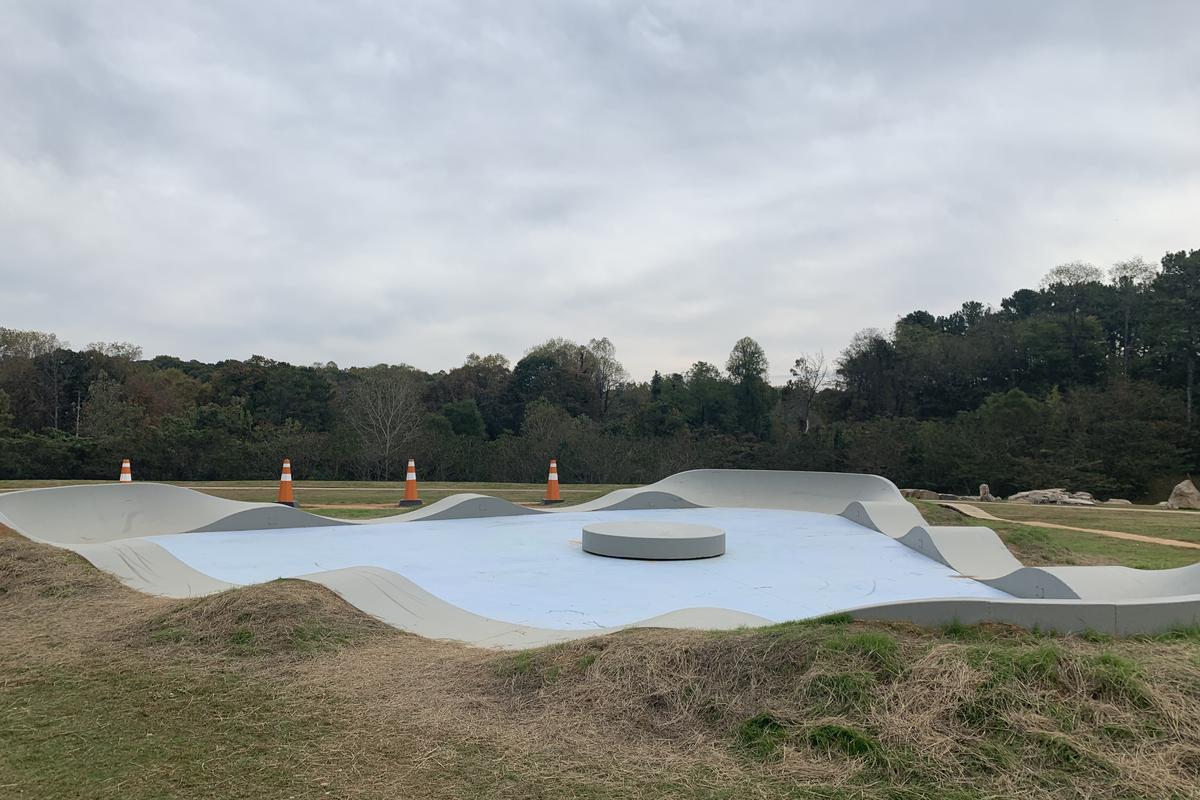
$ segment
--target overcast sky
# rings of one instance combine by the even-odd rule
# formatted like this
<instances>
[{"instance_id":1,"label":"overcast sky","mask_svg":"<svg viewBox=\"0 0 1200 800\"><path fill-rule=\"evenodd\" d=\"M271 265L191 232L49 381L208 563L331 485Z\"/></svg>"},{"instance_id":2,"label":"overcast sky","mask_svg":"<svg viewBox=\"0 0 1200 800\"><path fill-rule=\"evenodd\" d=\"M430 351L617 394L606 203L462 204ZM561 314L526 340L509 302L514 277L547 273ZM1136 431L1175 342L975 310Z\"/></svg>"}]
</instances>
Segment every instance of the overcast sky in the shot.
<instances>
[{"instance_id":1,"label":"overcast sky","mask_svg":"<svg viewBox=\"0 0 1200 800\"><path fill-rule=\"evenodd\" d=\"M634 377L683 369L700 358L722 365L735 339L749 334L765 346L777 381L798 353L822 349L833 357L861 327L887 327L915 307L946 314L968 298L993 303L1065 260L1112 261L1200 246L1200 2L677 2L267 2L77 2L0 0L0 326L54 331L77 347L95 340L129 340L146 351L210 360L259 354L296 363L335 361L342 366L404 361L428 370L455 367L471 351L516 357L544 338L610 337Z\"/></svg>"}]
</instances>

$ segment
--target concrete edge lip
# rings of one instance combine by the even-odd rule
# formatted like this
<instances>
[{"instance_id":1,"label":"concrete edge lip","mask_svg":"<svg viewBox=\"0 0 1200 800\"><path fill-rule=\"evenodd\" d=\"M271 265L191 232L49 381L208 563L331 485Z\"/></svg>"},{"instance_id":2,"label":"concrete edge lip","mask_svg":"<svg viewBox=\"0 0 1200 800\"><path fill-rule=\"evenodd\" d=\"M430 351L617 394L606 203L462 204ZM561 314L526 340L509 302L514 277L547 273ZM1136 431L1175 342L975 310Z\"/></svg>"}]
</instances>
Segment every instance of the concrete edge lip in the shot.
<instances>
[{"instance_id":1,"label":"concrete edge lip","mask_svg":"<svg viewBox=\"0 0 1200 800\"><path fill-rule=\"evenodd\" d=\"M584 552L607 557L643 560L688 560L714 558L725 554L725 531L716 527L691 523L626 521L590 523L582 527L582 544Z\"/></svg>"}]
</instances>

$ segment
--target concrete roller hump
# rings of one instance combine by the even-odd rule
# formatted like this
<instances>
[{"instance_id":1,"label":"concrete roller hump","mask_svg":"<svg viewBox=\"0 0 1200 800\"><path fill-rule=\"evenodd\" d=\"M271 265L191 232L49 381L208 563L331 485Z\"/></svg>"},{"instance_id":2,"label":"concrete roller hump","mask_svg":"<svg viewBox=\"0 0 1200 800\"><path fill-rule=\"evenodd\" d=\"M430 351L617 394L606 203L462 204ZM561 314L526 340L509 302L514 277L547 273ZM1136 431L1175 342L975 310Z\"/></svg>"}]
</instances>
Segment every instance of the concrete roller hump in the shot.
<instances>
[{"instance_id":1,"label":"concrete roller hump","mask_svg":"<svg viewBox=\"0 0 1200 800\"><path fill-rule=\"evenodd\" d=\"M61 545L101 542L144 536L185 532L211 526L240 513L258 511L242 521L257 528L298 527L313 524L335 524L298 510L270 503L250 503L223 499L180 487L163 484L135 482L69 486L21 491L0 495L0 513L10 520L10 526L31 539Z\"/></svg>"}]
</instances>

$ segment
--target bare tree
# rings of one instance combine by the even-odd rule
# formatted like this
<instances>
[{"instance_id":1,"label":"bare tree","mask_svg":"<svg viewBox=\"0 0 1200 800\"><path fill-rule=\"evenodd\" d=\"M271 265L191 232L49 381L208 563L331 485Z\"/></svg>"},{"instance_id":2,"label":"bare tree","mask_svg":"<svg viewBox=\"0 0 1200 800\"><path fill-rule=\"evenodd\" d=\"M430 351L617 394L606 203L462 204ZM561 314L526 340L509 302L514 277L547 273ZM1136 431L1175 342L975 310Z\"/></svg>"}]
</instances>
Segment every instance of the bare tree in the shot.
<instances>
[{"instance_id":1,"label":"bare tree","mask_svg":"<svg viewBox=\"0 0 1200 800\"><path fill-rule=\"evenodd\" d=\"M100 341L89 343L87 350L116 359L122 359L128 361L138 361L142 359L143 351L141 347L129 342L105 342Z\"/></svg>"},{"instance_id":2,"label":"bare tree","mask_svg":"<svg viewBox=\"0 0 1200 800\"><path fill-rule=\"evenodd\" d=\"M70 346L67 342L59 340L55 334L37 331L12 329L0 327L0 359L15 357L31 359L50 354L61 349L66 349Z\"/></svg>"},{"instance_id":3,"label":"bare tree","mask_svg":"<svg viewBox=\"0 0 1200 800\"><path fill-rule=\"evenodd\" d=\"M1058 265L1048 272L1041 282L1041 289L1056 285L1069 285L1073 286L1088 283L1100 283L1103 278L1103 273L1099 268L1090 263L1076 260Z\"/></svg>"},{"instance_id":4,"label":"bare tree","mask_svg":"<svg viewBox=\"0 0 1200 800\"><path fill-rule=\"evenodd\" d=\"M350 389L346 411L348 421L360 437L362 446L361 452L367 472L385 480L390 478L394 464L403 456L401 449L412 442L421 425L423 414L419 385L415 376L401 368L380 366L369 371Z\"/></svg>"},{"instance_id":5,"label":"bare tree","mask_svg":"<svg viewBox=\"0 0 1200 800\"><path fill-rule=\"evenodd\" d=\"M1108 272L1110 283L1115 287L1132 286L1145 286L1152 282L1158 273L1157 265L1146 262L1140 255L1129 259L1114 263L1110 268Z\"/></svg>"},{"instance_id":6,"label":"bare tree","mask_svg":"<svg viewBox=\"0 0 1200 800\"><path fill-rule=\"evenodd\" d=\"M812 406L816 396L828 383L829 367L823 353L819 351L814 355L804 354L796 359L793 367L789 371L792 376L789 384L799 402L801 415L804 423L803 430L808 434L811 426Z\"/></svg>"}]
</instances>

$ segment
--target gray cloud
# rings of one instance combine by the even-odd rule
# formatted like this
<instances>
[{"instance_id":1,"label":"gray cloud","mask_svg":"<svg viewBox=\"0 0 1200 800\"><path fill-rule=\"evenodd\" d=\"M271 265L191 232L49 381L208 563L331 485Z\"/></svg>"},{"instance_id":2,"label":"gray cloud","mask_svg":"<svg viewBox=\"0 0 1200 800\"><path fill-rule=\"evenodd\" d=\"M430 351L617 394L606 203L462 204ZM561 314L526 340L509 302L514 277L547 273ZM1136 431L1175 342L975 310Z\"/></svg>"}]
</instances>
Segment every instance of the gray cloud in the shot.
<instances>
[{"instance_id":1,"label":"gray cloud","mask_svg":"<svg viewBox=\"0 0 1200 800\"><path fill-rule=\"evenodd\" d=\"M98 338L135 340L148 350L208 359L262 354L299 363L405 361L429 369L454 366L470 351L519 354L544 338L610 336L634 375L722 359L738 336L758 337L780 374L800 350L838 351L859 327L884 327L914 307L946 313L966 298L994 302L1064 260L1111 261L1200 245L1200 52L1190 39L1200 20L1195 3L655 3L97 2L30 0L0 7L0 325L54 330L78 345Z\"/></svg>"}]
</instances>

